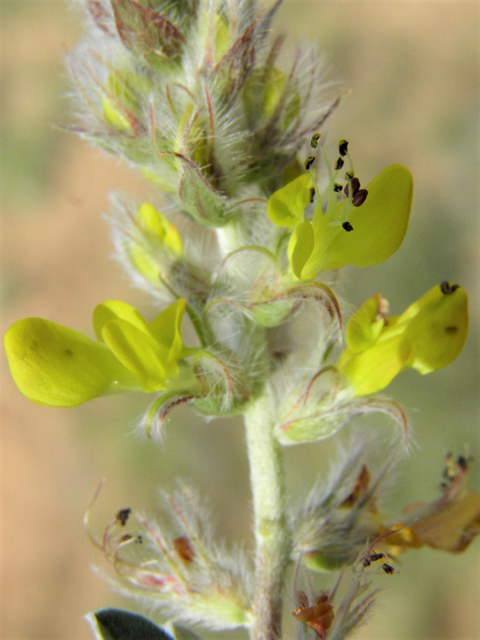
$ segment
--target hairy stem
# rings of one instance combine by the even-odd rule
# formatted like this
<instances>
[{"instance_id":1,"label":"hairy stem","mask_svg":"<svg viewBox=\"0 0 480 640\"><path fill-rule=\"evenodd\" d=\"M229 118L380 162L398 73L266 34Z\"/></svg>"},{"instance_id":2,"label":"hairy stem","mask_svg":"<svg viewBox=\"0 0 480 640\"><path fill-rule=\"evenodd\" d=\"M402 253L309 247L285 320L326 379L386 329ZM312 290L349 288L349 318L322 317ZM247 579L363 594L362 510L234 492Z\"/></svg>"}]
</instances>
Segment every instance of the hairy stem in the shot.
<instances>
[{"instance_id":1,"label":"hairy stem","mask_svg":"<svg viewBox=\"0 0 480 640\"><path fill-rule=\"evenodd\" d=\"M282 609L282 593L289 552L290 538L287 527L285 509L284 473L281 446L274 437L269 398L262 397L249 407L245 418L254 512L254 527L256 542L256 583L253 609L254 621L250 631L251 640L275 640L280 638Z\"/></svg>"}]
</instances>

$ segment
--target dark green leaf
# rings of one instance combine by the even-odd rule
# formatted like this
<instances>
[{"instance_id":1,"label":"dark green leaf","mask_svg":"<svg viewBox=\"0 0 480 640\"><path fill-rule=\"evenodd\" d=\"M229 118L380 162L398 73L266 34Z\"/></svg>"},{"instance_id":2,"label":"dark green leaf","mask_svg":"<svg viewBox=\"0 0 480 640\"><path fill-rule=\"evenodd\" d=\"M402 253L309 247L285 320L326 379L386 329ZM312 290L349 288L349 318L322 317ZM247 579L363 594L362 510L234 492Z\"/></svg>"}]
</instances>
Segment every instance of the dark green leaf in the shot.
<instances>
[{"instance_id":1,"label":"dark green leaf","mask_svg":"<svg viewBox=\"0 0 480 640\"><path fill-rule=\"evenodd\" d=\"M142 616L130 612L112 608L108 608L89 614L87 618L98 640L174 640L170 634Z\"/></svg>"}]
</instances>

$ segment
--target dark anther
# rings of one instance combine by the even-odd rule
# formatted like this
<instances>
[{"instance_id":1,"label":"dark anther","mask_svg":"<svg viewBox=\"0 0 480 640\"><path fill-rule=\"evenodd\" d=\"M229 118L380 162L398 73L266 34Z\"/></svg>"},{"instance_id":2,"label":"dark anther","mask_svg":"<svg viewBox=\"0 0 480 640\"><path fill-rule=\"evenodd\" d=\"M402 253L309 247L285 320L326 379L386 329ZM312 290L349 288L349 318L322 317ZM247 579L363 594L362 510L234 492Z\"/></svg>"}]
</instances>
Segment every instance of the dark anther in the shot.
<instances>
[{"instance_id":1,"label":"dark anther","mask_svg":"<svg viewBox=\"0 0 480 640\"><path fill-rule=\"evenodd\" d=\"M132 536L129 534L125 534L120 537L120 542L126 542L132 539Z\"/></svg>"},{"instance_id":2,"label":"dark anther","mask_svg":"<svg viewBox=\"0 0 480 640\"><path fill-rule=\"evenodd\" d=\"M362 205L365 201L368 195L368 191L365 189L361 189L353 196L352 203L355 207L358 207Z\"/></svg>"},{"instance_id":3,"label":"dark anther","mask_svg":"<svg viewBox=\"0 0 480 640\"><path fill-rule=\"evenodd\" d=\"M443 281L440 285L441 290L443 294L447 295L452 293L459 288L459 284L451 284L447 281Z\"/></svg>"},{"instance_id":4,"label":"dark anther","mask_svg":"<svg viewBox=\"0 0 480 640\"><path fill-rule=\"evenodd\" d=\"M466 471L468 468L468 461L466 457L462 455L460 455L459 457L458 455L457 461L456 461L461 470Z\"/></svg>"},{"instance_id":5,"label":"dark anther","mask_svg":"<svg viewBox=\"0 0 480 640\"><path fill-rule=\"evenodd\" d=\"M348 141L343 139L343 140L340 141L339 146L339 152L342 157L346 156L346 155L348 151Z\"/></svg>"},{"instance_id":6,"label":"dark anther","mask_svg":"<svg viewBox=\"0 0 480 640\"><path fill-rule=\"evenodd\" d=\"M310 188L310 203L312 203L314 202L315 194L315 188L311 187L313 188Z\"/></svg>"},{"instance_id":7,"label":"dark anther","mask_svg":"<svg viewBox=\"0 0 480 640\"><path fill-rule=\"evenodd\" d=\"M338 184L339 183L334 183L333 190L336 192L340 192L342 189L342 185Z\"/></svg>"},{"instance_id":8,"label":"dark anther","mask_svg":"<svg viewBox=\"0 0 480 640\"><path fill-rule=\"evenodd\" d=\"M304 164L306 171L307 169L308 171L315 161L315 157L313 156L308 156Z\"/></svg>"},{"instance_id":9,"label":"dark anther","mask_svg":"<svg viewBox=\"0 0 480 640\"><path fill-rule=\"evenodd\" d=\"M318 140L320 139L321 135L321 133L319 132L315 132L317 133L314 133L311 139L311 147L315 149L317 148L318 144Z\"/></svg>"},{"instance_id":10,"label":"dark anther","mask_svg":"<svg viewBox=\"0 0 480 640\"><path fill-rule=\"evenodd\" d=\"M343 229L349 232L353 230L353 226L347 221L342 224Z\"/></svg>"},{"instance_id":11,"label":"dark anther","mask_svg":"<svg viewBox=\"0 0 480 640\"><path fill-rule=\"evenodd\" d=\"M344 160L340 157L339 157L336 162L335 166L335 170L338 170L342 168L344 164Z\"/></svg>"},{"instance_id":12,"label":"dark anther","mask_svg":"<svg viewBox=\"0 0 480 640\"><path fill-rule=\"evenodd\" d=\"M360 182L358 178L352 176L351 181L352 191L352 195L354 198L360 188ZM344 192L347 197L349 196L349 184L347 184L346 186L345 184Z\"/></svg>"},{"instance_id":13,"label":"dark anther","mask_svg":"<svg viewBox=\"0 0 480 640\"><path fill-rule=\"evenodd\" d=\"M394 567L387 563L382 564L382 568L385 573L390 575L394 573Z\"/></svg>"},{"instance_id":14,"label":"dark anther","mask_svg":"<svg viewBox=\"0 0 480 640\"><path fill-rule=\"evenodd\" d=\"M371 562L369 558L365 557L362 564L366 568L370 566L371 564Z\"/></svg>"},{"instance_id":15,"label":"dark anther","mask_svg":"<svg viewBox=\"0 0 480 640\"><path fill-rule=\"evenodd\" d=\"M370 555L369 559L372 561L377 561L382 558L386 556L385 555L384 553L377 553L375 552L371 554Z\"/></svg>"},{"instance_id":16,"label":"dark anther","mask_svg":"<svg viewBox=\"0 0 480 640\"><path fill-rule=\"evenodd\" d=\"M353 171L349 171L345 173L345 180L352 180L354 177L354 173Z\"/></svg>"},{"instance_id":17,"label":"dark anther","mask_svg":"<svg viewBox=\"0 0 480 640\"><path fill-rule=\"evenodd\" d=\"M116 514L116 518L122 526L125 526L131 513L131 509L129 508L124 508L126 509L122 509Z\"/></svg>"},{"instance_id":18,"label":"dark anther","mask_svg":"<svg viewBox=\"0 0 480 640\"><path fill-rule=\"evenodd\" d=\"M135 538L135 542L139 544L142 544L143 543L143 539L141 535L139 535Z\"/></svg>"}]
</instances>

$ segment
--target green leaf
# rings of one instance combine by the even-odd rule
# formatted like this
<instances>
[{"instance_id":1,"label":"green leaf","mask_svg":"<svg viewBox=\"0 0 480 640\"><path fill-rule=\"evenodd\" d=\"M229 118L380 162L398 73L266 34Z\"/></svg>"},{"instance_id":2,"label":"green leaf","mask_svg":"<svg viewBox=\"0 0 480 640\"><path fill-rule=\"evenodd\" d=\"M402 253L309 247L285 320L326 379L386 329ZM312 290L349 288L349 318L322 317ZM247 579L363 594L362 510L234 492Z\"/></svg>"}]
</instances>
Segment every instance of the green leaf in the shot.
<instances>
[{"instance_id":1,"label":"green leaf","mask_svg":"<svg viewBox=\"0 0 480 640\"><path fill-rule=\"evenodd\" d=\"M278 226L293 228L303 222L305 209L310 202L311 197L310 190L313 186L312 180L309 173L305 173L296 178L280 189L274 192L270 197L267 204L267 212L272 222Z\"/></svg>"},{"instance_id":2,"label":"green leaf","mask_svg":"<svg viewBox=\"0 0 480 640\"><path fill-rule=\"evenodd\" d=\"M116 358L105 345L94 342L80 333L47 320L36 318L26 318L18 321L11 326L5 334L4 343L12 377L20 391L33 402L49 406L66 407L73 407L101 395L129 389L139 389L138 382Z\"/></svg>"},{"instance_id":3,"label":"green leaf","mask_svg":"<svg viewBox=\"0 0 480 640\"><path fill-rule=\"evenodd\" d=\"M175 640L170 634L147 619L140 615L117 609L111 608L107 608L87 615L86 618L91 626L97 640Z\"/></svg>"}]
</instances>

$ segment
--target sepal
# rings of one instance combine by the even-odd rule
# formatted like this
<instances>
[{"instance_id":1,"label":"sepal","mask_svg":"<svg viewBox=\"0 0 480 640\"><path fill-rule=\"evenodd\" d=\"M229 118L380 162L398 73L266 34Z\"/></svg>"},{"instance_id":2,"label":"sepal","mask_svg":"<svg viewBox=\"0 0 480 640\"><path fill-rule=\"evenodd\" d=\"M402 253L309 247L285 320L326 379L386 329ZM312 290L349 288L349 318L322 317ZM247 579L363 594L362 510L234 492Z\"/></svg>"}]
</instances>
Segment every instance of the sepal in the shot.
<instances>
[{"instance_id":1,"label":"sepal","mask_svg":"<svg viewBox=\"0 0 480 640\"><path fill-rule=\"evenodd\" d=\"M155 65L164 62L169 62L178 58L182 50L184 42L184 36L176 26L158 11L133 0L111 0L112 7L116 26L119 37L127 49L150 64Z\"/></svg>"}]
</instances>

